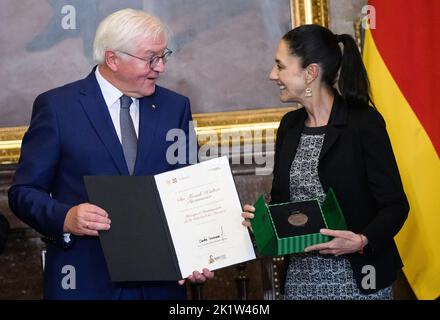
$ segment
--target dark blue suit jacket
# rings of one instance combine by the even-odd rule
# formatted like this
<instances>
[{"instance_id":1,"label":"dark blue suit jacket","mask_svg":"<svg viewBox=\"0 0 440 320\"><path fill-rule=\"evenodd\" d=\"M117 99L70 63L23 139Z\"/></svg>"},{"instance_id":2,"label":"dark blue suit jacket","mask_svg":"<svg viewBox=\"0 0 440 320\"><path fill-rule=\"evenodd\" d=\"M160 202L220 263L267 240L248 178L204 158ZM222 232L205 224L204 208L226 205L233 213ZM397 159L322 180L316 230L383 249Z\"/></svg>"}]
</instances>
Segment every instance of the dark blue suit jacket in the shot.
<instances>
[{"instance_id":1,"label":"dark blue suit jacket","mask_svg":"<svg viewBox=\"0 0 440 320\"><path fill-rule=\"evenodd\" d=\"M63 226L66 214L71 207L88 201L83 179L87 175L129 175L122 148L93 70L87 78L41 94L35 101L30 126L23 139L19 164L9 194L9 203L12 210L18 217L43 235L55 240L55 244L48 245L44 275L44 298L57 299L118 299L121 294L121 288L132 287L133 284L112 283L110 279L98 237L73 237L72 245L65 249L62 244ZM155 94L140 99L138 151L134 175L152 175L171 170L181 165L169 164L166 159L166 151L173 141L166 141L166 134L170 129L179 128L188 134L191 117L190 104L188 98L156 85ZM134 285L142 288L144 298L160 299L165 298L177 299L185 298L185 287L180 286L175 282L134 283ZM67 265L73 266L75 270L75 289L64 289L62 284L67 271L62 268Z\"/></svg>"}]
</instances>

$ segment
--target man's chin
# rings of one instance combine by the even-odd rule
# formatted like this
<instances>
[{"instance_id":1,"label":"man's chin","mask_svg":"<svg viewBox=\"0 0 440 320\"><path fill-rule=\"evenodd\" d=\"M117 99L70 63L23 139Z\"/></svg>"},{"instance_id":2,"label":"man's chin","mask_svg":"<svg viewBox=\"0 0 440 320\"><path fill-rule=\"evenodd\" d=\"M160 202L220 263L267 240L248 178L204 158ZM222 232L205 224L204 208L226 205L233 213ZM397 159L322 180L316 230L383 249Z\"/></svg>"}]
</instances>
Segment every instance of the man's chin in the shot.
<instances>
[{"instance_id":1,"label":"man's chin","mask_svg":"<svg viewBox=\"0 0 440 320\"><path fill-rule=\"evenodd\" d=\"M149 86L149 88L144 90L143 93L142 91L143 96L149 96L153 94L154 94L156 87L154 84L153 86Z\"/></svg>"}]
</instances>

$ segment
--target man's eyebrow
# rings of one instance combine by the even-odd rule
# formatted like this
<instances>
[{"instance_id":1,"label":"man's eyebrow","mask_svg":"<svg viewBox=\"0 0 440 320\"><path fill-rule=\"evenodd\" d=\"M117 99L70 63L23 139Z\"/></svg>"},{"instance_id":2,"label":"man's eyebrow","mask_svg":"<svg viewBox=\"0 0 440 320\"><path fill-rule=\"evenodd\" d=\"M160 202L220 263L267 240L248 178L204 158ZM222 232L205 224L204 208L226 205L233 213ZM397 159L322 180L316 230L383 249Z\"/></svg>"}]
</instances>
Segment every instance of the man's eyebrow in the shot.
<instances>
[{"instance_id":1,"label":"man's eyebrow","mask_svg":"<svg viewBox=\"0 0 440 320\"><path fill-rule=\"evenodd\" d=\"M156 52L151 50L147 50L143 53L146 55L155 55L159 53Z\"/></svg>"}]
</instances>

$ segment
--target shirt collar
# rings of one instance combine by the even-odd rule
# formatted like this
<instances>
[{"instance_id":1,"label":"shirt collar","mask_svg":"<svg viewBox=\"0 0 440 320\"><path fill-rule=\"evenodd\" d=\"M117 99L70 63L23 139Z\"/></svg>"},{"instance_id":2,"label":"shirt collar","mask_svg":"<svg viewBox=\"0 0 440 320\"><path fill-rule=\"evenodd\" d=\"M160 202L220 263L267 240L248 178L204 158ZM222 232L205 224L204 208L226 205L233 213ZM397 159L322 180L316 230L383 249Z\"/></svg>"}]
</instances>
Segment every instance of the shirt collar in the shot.
<instances>
[{"instance_id":1,"label":"shirt collar","mask_svg":"<svg viewBox=\"0 0 440 320\"><path fill-rule=\"evenodd\" d=\"M97 81L99 85L105 101L107 106L110 107L116 103L123 94L121 91L114 86L107 80L103 77L99 71L99 65L96 69L95 74Z\"/></svg>"}]
</instances>

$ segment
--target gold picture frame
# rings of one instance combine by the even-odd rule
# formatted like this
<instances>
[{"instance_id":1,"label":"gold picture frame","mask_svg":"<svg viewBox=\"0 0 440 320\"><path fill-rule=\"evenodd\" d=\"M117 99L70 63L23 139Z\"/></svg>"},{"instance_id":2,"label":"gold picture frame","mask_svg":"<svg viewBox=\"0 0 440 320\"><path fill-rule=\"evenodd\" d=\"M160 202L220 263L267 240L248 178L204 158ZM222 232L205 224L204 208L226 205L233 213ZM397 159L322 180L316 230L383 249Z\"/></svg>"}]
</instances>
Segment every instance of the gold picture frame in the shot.
<instances>
[{"instance_id":1,"label":"gold picture frame","mask_svg":"<svg viewBox=\"0 0 440 320\"><path fill-rule=\"evenodd\" d=\"M290 0L292 28L294 28L304 24L318 24L327 27L329 26L329 22L328 7L327 0Z\"/></svg>"},{"instance_id":2,"label":"gold picture frame","mask_svg":"<svg viewBox=\"0 0 440 320\"><path fill-rule=\"evenodd\" d=\"M276 131L280 120L285 113L296 108L295 106L289 107L278 107L263 109L223 112L194 114L195 127L198 139L201 144L210 142L204 139L208 136L216 135L218 138L215 143L221 146L222 140L222 132L228 132L229 135L243 137L251 137L248 139L253 139L256 131L265 131L269 130ZM327 0L290 0L292 27L310 23L319 24L327 27L329 23ZM0 165L13 165L18 162L20 155L20 149L23 136L28 126L0 128ZM245 139L239 138L238 143L243 144Z\"/></svg>"}]
</instances>

